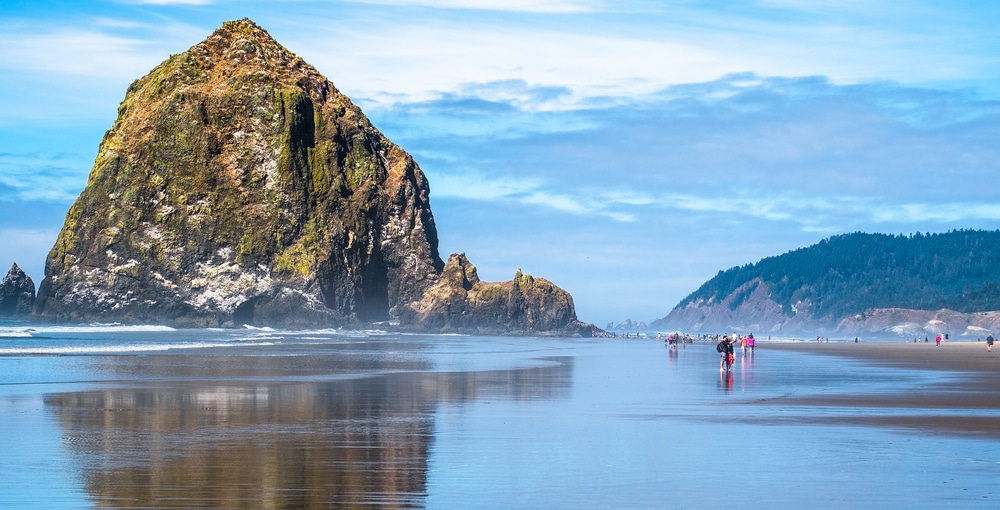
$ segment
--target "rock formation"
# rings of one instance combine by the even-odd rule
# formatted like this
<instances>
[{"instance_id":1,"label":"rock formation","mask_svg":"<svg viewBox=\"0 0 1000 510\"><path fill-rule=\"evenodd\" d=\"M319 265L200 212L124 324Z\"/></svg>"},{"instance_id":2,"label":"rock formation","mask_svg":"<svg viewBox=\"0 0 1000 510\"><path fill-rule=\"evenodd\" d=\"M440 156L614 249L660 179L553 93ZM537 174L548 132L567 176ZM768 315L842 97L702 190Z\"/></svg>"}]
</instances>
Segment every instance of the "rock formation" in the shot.
<instances>
[{"instance_id":1,"label":"rock formation","mask_svg":"<svg viewBox=\"0 0 1000 510\"><path fill-rule=\"evenodd\" d=\"M571 295L546 280L525 275L519 269L511 281L495 283L481 282L476 269L463 254L452 254L449 259L437 283L427 289L421 300L413 303L404 310L400 319L407 329L479 334L524 334L534 332L547 332L566 335L591 335L594 327L577 321Z\"/></svg>"},{"instance_id":2,"label":"rock formation","mask_svg":"<svg viewBox=\"0 0 1000 510\"><path fill-rule=\"evenodd\" d=\"M13 317L28 317L32 310L36 296L35 291L35 285L31 278L14 263L0 284L0 317L8 318Z\"/></svg>"},{"instance_id":3,"label":"rock formation","mask_svg":"<svg viewBox=\"0 0 1000 510\"><path fill-rule=\"evenodd\" d=\"M348 98L312 67L284 48L252 21L227 22L204 41L165 61L129 87L112 128L105 134L86 188L72 206L47 262L35 309L37 319L49 321L118 321L201 327L251 324L284 327L342 326L396 319L436 281L444 265L440 257L427 180L411 156L383 136ZM552 326L556 323L527 321L522 324Z\"/></svg>"},{"instance_id":4,"label":"rock formation","mask_svg":"<svg viewBox=\"0 0 1000 510\"><path fill-rule=\"evenodd\" d=\"M948 334L953 339L967 340L984 339L990 333L997 334L1000 330L1000 311L965 313L946 309L934 310L918 310L894 308L877 308L842 319L836 326L833 333L843 336L890 336L908 339L912 338L933 337L938 334Z\"/></svg>"}]
</instances>

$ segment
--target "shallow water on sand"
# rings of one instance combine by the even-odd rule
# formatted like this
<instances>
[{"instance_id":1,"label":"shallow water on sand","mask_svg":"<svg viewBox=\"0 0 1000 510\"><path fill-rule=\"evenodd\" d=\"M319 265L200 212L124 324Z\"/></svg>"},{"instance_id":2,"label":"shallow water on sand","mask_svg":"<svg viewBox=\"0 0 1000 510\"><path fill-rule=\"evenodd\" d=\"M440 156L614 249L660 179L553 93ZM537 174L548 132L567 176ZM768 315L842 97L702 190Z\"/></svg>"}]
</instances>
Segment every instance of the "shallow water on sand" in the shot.
<instances>
[{"instance_id":1,"label":"shallow water on sand","mask_svg":"<svg viewBox=\"0 0 1000 510\"><path fill-rule=\"evenodd\" d=\"M908 410L788 405L782 401L817 395L922 391L946 380L954 374L874 367L858 361L769 350L762 344L753 358L739 357L730 376L721 375L713 346L693 344L672 351L658 341L396 335L373 332L310 332L178 330L107 327L0 332L0 507L307 507L351 506L453 508L693 508L731 507L892 508L995 507L1000 496L993 488L1000 471L1000 440L849 423L850 418L912 412Z\"/></svg>"}]
</instances>

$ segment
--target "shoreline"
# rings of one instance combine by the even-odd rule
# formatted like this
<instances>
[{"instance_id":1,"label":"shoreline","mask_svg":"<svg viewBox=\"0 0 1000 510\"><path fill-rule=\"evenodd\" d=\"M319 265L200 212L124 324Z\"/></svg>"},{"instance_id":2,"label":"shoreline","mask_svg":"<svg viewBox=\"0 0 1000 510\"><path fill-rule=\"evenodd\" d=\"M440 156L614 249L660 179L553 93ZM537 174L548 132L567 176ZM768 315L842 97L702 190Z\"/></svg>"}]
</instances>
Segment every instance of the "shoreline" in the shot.
<instances>
[{"instance_id":1,"label":"shoreline","mask_svg":"<svg viewBox=\"0 0 1000 510\"><path fill-rule=\"evenodd\" d=\"M781 397L757 403L763 405L780 405L810 407L846 407L868 408L888 415L860 414L856 416L824 417L803 416L798 419L804 422L813 422L884 426L960 436L979 435L993 437L1000 432L1000 415L983 414L983 411L1000 411L1000 393L996 389L1000 383L1000 345L988 353L985 342L954 342L932 343L837 343L799 342L761 344L762 350L775 350L849 358L887 367L952 372L958 376L942 383L918 388L901 388L897 391L878 393L864 393L864 387L856 393Z\"/></svg>"},{"instance_id":2,"label":"shoreline","mask_svg":"<svg viewBox=\"0 0 1000 510\"><path fill-rule=\"evenodd\" d=\"M1000 379L1000 343L994 346L994 352L988 352L985 342L952 341L941 343L940 347L933 343L893 342L835 342L831 343L803 341L804 342L758 342L758 350L779 350L848 357L890 366L928 370L938 370L979 373L984 375L991 374Z\"/></svg>"}]
</instances>

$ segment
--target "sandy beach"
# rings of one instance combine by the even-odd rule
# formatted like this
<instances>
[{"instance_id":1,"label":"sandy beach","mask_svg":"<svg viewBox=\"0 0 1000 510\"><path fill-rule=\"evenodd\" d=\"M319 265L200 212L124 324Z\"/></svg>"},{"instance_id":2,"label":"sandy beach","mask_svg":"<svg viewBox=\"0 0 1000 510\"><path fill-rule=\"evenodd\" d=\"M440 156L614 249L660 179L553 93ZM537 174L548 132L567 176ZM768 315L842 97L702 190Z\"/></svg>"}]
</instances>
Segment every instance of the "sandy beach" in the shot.
<instances>
[{"instance_id":1,"label":"sandy beach","mask_svg":"<svg viewBox=\"0 0 1000 510\"><path fill-rule=\"evenodd\" d=\"M1000 352L987 354L983 345L761 343L754 358L739 357L733 371L721 374L714 344L683 344L675 348L647 339L584 339L394 335L375 332L227 330L151 330L139 327L37 327L0 340L0 502L12 508L249 508L360 507L399 508L751 508L995 508L1000 474L1000 403L993 393Z\"/></svg>"},{"instance_id":2,"label":"sandy beach","mask_svg":"<svg viewBox=\"0 0 1000 510\"><path fill-rule=\"evenodd\" d=\"M918 387L901 387L898 392L871 393L860 387L856 394L780 398L770 403L807 406L880 408L907 411L885 416L845 417L833 419L846 423L898 426L948 434L1000 434L1000 416L983 416L982 410L1000 410L1000 348L988 353L985 342L943 342L939 347L933 343L845 343L795 342L762 344L760 350L779 350L851 358L872 363L874 369L880 366L951 372L956 376L942 383ZM822 420L828 423L832 419L827 417Z\"/></svg>"}]
</instances>

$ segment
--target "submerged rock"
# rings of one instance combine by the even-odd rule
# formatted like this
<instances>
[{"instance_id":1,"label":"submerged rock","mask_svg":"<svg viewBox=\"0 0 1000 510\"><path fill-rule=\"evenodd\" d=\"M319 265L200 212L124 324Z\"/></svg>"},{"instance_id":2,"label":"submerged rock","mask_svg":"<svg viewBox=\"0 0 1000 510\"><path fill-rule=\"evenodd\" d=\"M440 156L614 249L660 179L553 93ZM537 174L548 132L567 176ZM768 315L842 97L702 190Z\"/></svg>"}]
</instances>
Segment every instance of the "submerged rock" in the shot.
<instances>
[{"instance_id":1,"label":"submerged rock","mask_svg":"<svg viewBox=\"0 0 1000 510\"><path fill-rule=\"evenodd\" d=\"M31 313L35 299L35 284L29 276L14 263L0 284L0 317L27 317Z\"/></svg>"},{"instance_id":2,"label":"submerged rock","mask_svg":"<svg viewBox=\"0 0 1000 510\"><path fill-rule=\"evenodd\" d=\"M425 289L437 284L444 265L438 253L438 236L430 207L428 181L412 157L381 134L355 105L312 67L280 45L252 21L228 21L204 41L165 61L129 87L114 124L104 137L86 187L70 209L63 228L48 257L35 308L36 319L51 321L109 321L203 327L248 324L282 327L334 327L401 318L414 302L423 302ZM563 327L574 316L568 295L557 300L569 310L531 309L550 302L519 290L515 309L525 317L507 317L507 307L473 305L461 309L483 316L471 321L499 332L508 324L523 332ZM408 328L432 327L432 322L402 323ZM555 286L538 284L540 296ZM518 288L534 285L519 276Z\"/></svg>"}]
</instances>

